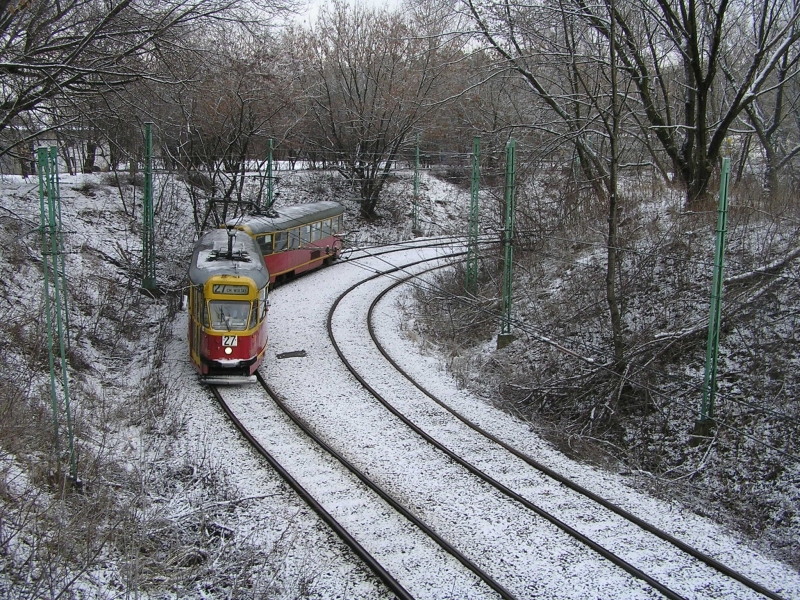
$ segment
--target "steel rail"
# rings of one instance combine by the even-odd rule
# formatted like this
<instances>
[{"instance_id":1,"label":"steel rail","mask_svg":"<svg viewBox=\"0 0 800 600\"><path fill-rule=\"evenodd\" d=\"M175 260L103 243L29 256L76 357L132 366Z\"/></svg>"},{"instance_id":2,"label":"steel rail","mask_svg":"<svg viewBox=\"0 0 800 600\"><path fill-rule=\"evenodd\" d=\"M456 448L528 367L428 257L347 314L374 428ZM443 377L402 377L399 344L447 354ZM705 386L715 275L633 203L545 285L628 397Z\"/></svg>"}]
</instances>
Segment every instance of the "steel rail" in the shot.
<instances>
[{"instance_id":1,"label":"steel rail","mask_svg":"<svg viewBox=\"0 0 800 600\"><path fill-rule=\"evenodd\" d=\"M405 251L411 249L451 246L461 242L465 246L467 242L467 236L453 234L429 237L422 240L404 240L397 242L382 244L377 244L373 246L359 246L343 250L341 261L346 262L370 257L392 252ZM499 244L500 240L497 234L482 234L479 244ZM344 255L359 252L366 253L362 256L352 257Z\"/></svg>"},{"instance_id":2,"label":"steel rail","mask_svg":"<svg viewBox=\"0 0 800 600\"><path fill-rule=\"evenodd\" d=\"M375 307L391 290L419 276L422 272L396 281L386 288L373 300L368 311L367 324L370 336L379 351L392 366L422 393L476 432L492 441L540 472L575 492L582 495L675 547L722 574L735 580L756 592L773 600L785 600L781 596L677 538L647 522L619 506L607 500L532 458L482 428L439 399L413 378L391 357L377 338L373 325L373 315ZM435 267L424 272L431 271L442 267Z\"/></svg>"},{"instance_id":3,"label":"steel rail","mask_svg":"<svg viewBox=\"0 0 800 600\"><path fill-rule=\"evenodd\" d=\"M281 402L276 397L270 394L278 406L284 410L289 417L322 447L338 460L364 483L379 495L388 503L431 538L442 548L472 572L488 586L506 600L515 600L515 596L487 573L419 519L368 478L346 459L324 442ZM393 266L389 269L375 273L363 281L368 281L381 276L385 276L427 262L445 260L449 258L463 256L467 252L457 252L449 255L421 259L399 266ZM330 315L329 313L328 328L329 335L333 341L330 331ZM334 304L334 309L341 298L341 295ZM348 293L354 288L350 288L344 294Z\"/></svg>"},{"instance_id":4,"label":"steel rail","mask_svg":"<svg viewBox=\"0 0 800 600\"><path fill-rule=\"evenodd\" d=\"M454 557L488 585L502 597L508 600L516 598L506 590L490 576L417 517L398 502L387 492L367 476L341 454L324 441L295 413L280 398L275 391L271 389L261 375L257 372L257 378L259 382L275 403L303 432L317 444L337 460L365 485L379 496L396 511L417 527L438 544L441 548Z\"/></svg>"},{"instance_id":5,"label":"steel rail","mask_svg":"<svg viewBox=\"0 0 800 600\"><path fill-rule=\"evenodd\" d=\"M223 410L234 425L253 447L300 497L373 572L387 587L396 597L402 600L414 600L413 596L313 497L255 438L236 416L224 400L216 386L210 385L209 389Z\"/></svg>"},{"instance_id":6,"label":"steel rail","mask_svg":"<svg viewBox=\"0 0 800 600\"><path fill-rule=\"evenodd\" d=\"M652 577L546 511L515 492L479 469L450 450L411 421L390 403L361 376L345 357L333 334L332 320L337 307L344 298L358 287L368 282L400 269L399 267L382 273L377 273L353 285L342 293L335 301L328 313L327 326L329 336L339 358L352 374L370 394L388 410L419 436L431 445L448 456L452 460L505 495L546 520L634 577L643 581L671 600L686 600L682 596L669 588Z\"/></svg>"}]
</instances>

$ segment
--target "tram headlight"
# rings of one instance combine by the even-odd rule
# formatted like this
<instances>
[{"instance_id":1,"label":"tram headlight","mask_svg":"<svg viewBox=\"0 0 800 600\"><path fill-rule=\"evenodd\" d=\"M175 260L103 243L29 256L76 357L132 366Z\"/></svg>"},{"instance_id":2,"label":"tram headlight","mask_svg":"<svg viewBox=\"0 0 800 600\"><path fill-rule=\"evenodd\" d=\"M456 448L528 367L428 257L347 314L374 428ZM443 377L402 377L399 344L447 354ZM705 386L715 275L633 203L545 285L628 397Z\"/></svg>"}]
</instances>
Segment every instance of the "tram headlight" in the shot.
<instances>
[{"instance_id":1,"label":"tram headlight","mask_svg":"<svg viewBox=\"0 0 800 600\"><path fill-rule=\"evenodd\" d=\"M232 352L232 348L230 347L225 347L224 351L226 355L230 355Z\"/></svg>"}]
</instances>

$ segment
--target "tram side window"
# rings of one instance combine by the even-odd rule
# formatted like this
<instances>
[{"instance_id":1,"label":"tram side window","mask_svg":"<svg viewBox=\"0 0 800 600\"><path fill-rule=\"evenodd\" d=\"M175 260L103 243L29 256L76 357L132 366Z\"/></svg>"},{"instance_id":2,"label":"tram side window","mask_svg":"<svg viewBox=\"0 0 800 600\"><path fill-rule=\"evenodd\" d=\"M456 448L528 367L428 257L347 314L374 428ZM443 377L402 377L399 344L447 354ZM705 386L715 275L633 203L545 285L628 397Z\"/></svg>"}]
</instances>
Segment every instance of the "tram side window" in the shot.
<instances>
[{"instance_id":1,"label":"tram side window","mask_svg":"<svg viewBox=\"0 0 800 600\"><path fill-rule=\"evenodd\" d=\"M205 305L203 297L203 291L202 286L191 286L190 291L189 309L193 318L207 326L205 311Z\"/></svg>"},{"instance_id":2,"label":"tram side window","mask_svg":"<svg viewBox=\"0 0 800 600\"><path fill-rule=\"evenodd\" d=\"M339 217L334 218L334 233L338 233L342 231L343 225L343 219L342 215L337 216Z\"/></svg>"},{"instance_id":3,"label":"tram side window","mask_svg":"<svg viewBox=\"0 0 800 600\"><path fill-rule=\"evenodd\" d=\"M257 240L261 250L262 254L271 254L273 251L273 242L272 234L258 236Z\"/></svg>"},{"instance_id":4,"label":"tram side window","mask_svg":"<svg viewBox=\"0 0 800 600\"><path fill-rule=\"evenodd\" d=\"M322 239L322 222L317 222L319 223L315 223L311 226L312 228L312 234L311 241L317 241Z\"/></svg>"},{"instance_id":5,"label":"tram side window","mask_svg":"<svg viewBox=\"0 0 800 600\"><path fill-rule=\"evenodd\" d=\"M266 315L267 309L267 289L266 287L259 290L259 297L257 301L258 309L258 322L262 321Z\"/></svg>"},{"instance_id":6,"label":"tram side window","mask_svg":"<svg viewBox=\"0 0 800 600\"><path fill-rule=\"evenodd\" d=\"M248 329L252 329L256 327L259 321L258 316L259 307L260 303L257 301L252 303L252 306L250 312L250 317L249 322Z\"/></svg>"},{"instance_id":7,"label":"tram side window","mask_svg":"<svg viewBox=\"0 0 800 600\"><path fill-rule=\"evenodd\" d=\"M196 289L196 296L195 313L198 320L202 323L204 327L209 327L209 322L206 303L205 300L202 287L198 286Z\"/></svg>"},{"instance_id":8,"label":"tram side window","mask_svg":"<svg viewBox=\"0 0 800 600\"><path fill-rule=\"evenodd\" d=\"M331 234L331 219L327 219L322 222L322 233L323 237L329 237Z\"/></svg>"},{"instance_id":9,"label":"tram side window","mask_svg":"<svg viewBox=\"0 0 800 600\"><path fill-rule=\"evenodd\" d=\"M284 231L275 234L274 241L274 252L279 252L284 250L287 248L287 244L288 232Z\"/></svg>"},{"instance_id":10,"label":"tram side window","mask_svg":"<svg viewBox=\"0 0 800 600\"><path fill-rule=\"evenodd\" d=\"M299 248L300 232L298 227L293 229L289 230L289 249L295 249Z\"/></svg>"},{"instance_id":11,"label":"tram side window","mask_svg":"<svg viewBox=\"0 0 800 600\"><path fill-rule=\"evenodd\" d=\"M305 225L300 228L301 236L301 247L309 244L311 240L311 225Z\"/></svg>"}]
</instances>

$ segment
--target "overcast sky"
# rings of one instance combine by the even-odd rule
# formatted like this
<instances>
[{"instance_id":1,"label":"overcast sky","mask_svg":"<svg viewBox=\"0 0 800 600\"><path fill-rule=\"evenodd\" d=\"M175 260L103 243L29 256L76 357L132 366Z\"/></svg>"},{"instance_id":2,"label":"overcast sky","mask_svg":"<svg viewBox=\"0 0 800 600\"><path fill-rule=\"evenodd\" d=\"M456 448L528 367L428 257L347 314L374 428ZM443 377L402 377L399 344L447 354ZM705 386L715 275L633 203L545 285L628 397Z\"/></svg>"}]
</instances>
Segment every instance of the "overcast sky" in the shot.
<instances>
[{"instance_id":1,"label":"overcast sky","mask_svg":"<svg viewBox=\"0 0 800 600\"><path fill-rule=\"evenodd\" d=\"M331 0L308 0L308 11L301 16L299 20L307 22L313 22L316 18L320 8L321 7L331 3ZM400 6L402 0L348 0L351 4L355 1L370 7L383 7L392 9Z\"/></svg>"}]
</instances>

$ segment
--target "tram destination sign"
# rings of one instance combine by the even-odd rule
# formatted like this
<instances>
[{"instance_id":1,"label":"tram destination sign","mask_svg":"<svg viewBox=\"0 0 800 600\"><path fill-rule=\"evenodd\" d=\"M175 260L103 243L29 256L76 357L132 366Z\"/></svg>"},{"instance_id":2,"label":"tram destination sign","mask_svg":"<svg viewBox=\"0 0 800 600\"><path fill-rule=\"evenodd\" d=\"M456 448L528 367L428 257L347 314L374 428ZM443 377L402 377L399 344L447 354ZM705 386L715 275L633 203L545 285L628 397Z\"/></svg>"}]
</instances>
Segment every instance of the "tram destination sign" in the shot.
<instances>
[{"instance_id":1,"label":"tram destination sign","mask_svg":"<svg viewBox=\"0 0 800 600\"><path fill-rule=\"evenodd\" d=\"M241 295L246 295L249 293L249 289L247 285L216 284L213 284L212 288L213 294Z\"/></svg>"}]
</instances>

